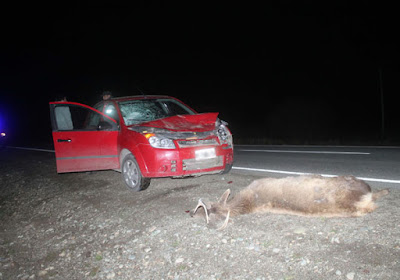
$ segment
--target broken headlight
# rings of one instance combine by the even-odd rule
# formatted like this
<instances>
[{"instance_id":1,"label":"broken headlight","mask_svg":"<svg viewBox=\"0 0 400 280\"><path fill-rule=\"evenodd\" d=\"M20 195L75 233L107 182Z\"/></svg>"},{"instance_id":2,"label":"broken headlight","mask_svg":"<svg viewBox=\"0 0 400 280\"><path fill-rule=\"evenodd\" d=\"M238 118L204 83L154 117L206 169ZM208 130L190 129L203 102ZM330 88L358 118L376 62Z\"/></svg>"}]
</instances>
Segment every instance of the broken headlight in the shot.
<instances>
[{"instance_id":1,"label":"broken headlight","mask_svg":"<svg viewBox=\"0 0 400 280\"><path fill-rule=\"evenodd\" d=\"M228 144L230 147L232 144L232 135L228 128L227 127L227 123L221 120L220 120L218 125L217 123L217 134L221 144Z\"/></svg>"}]
</instances>

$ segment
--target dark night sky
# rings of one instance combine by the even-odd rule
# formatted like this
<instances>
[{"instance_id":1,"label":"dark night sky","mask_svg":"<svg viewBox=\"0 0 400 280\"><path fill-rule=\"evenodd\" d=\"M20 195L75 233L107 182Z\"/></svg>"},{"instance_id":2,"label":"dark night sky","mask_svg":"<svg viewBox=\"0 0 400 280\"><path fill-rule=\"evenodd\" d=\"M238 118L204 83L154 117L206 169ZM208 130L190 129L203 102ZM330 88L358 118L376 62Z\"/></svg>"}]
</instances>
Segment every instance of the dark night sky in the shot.
<instances>
[{"instance_id":1,"label":"dark night sky","mask_svg":"<svg viewBox=\"0 0 400 280\"><path fill-rule=\"evenodd\" d=\"M174 96L201 112L218 111L221 118L229 122L236 139L282 139L287 143L302 143L332 140L379 141L381 129L381 109L378 68L382 70L384 95L385 139L399 142L400 134L398 127L400 116L395 99L395 93L399 92L400 60L396 18L389 13L392 8L366 4L354 7L343 4L296 4L255 6L254 4L220 5L195 2L185 6L163 2L137 1L132 4L118 4L114 1L78 1L73 4L61 6L21 6L3 9L0 55L0 117L19 128L13 133L29 132L27 139L38 139L50 134L48 102L61 93L66 94L70 100L91 105L98 101L102 90L111 90L115 96L138 94L137 87L149 94L165 94Z\"/></svg>"}]
</instances>

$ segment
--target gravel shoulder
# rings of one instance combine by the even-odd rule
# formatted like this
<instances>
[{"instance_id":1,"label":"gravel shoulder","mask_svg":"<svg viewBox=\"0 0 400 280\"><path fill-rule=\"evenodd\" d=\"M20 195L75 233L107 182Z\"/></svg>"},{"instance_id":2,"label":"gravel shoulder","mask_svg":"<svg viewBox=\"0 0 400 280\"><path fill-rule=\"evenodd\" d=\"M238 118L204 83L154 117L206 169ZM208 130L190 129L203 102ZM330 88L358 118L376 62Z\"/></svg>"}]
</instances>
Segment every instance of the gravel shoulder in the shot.
<instances>
[{"instance_id":1,"label":"gravel shoulder","mask_svg":"<svg viewBox=\"0 0 400 280\"><path fill-rule=\"evenodd\" d=\"M233 195L259 177L232 172L226 175L207 175L196 178L178 179L153 179L148 189L136 194L126 189L119 173L112 171L56 174L54 154L49 153L2 149L0 153L0 279L400 279L400 190L392 188L389 195L378 201L379 208L375 212L359 218L311 218L285 215L257 214L236 217L223 232L208 228L203 220L190 217L188 212L195 207L199 198L215 200L229 187ZM383 186L371 185L375 192Z\"/></svg>"}]
</instances>

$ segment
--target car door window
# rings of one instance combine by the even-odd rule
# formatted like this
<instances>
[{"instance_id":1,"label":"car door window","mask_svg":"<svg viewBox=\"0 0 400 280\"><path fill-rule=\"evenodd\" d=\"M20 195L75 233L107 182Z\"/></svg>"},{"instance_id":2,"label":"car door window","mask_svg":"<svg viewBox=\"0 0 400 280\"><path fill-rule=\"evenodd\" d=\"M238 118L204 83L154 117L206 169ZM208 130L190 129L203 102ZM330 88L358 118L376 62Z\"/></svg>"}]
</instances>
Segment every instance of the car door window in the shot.
<instances>
[{"instance_id":1,"label":"car door window","mask_svg":"<svg viewBox=\"0 0 400 280\"><path fill-rule=\"evenodd\" d=\"M102 101L101 103L99 103L93 107L95 109L101 112L103 112L104 104Z\"/></svg>"},{"instance_id":2,"label":"car door window","mask_svg":"<svg viewBox=\"0 0 400 280\"><path fill-rule=\"evenodd\" d=\"M119 118L117 110L113 104L106 104L105 108L103 113L104 113L118 122L116 123L119 123Z\"/></svg>"},{"instance_id":3,"label":"car door window","mask_svg":"<svg viewBox=\"0 0 400 280\"><path fill-rule=\"evenodd\" d=\"M83 124L82 129L89 130L95 130L97 129L99 124L102 119L102 116L99 114L93 111L86 109L88 112L87 118Z\"/></svg>"},{"instance_id":4,"label":"car door window","mask_svg":"<svg viewBox=\"0 0 400 280\"><path fill-rule=\"evenodd\" d=\"M105 122L109 123L111 128L114 124L109 119L105 118L100 114L92 110L85 107L77 106L69 104L59 104L54 107L54 112L57 129L62 131L65 130L98 130L100 122Z\"/></svg>"},{"instance_id":5,"label":"car door window","mask_svg":"<svg viewBox=\"0 0 400 280\"><path fill-rule=\"evenodd\" d=\"M57 126L58 130L73 130L73 125L72 118L69 106L67 105L58 105L54 110Z\"/></svg>"}]
</instances>

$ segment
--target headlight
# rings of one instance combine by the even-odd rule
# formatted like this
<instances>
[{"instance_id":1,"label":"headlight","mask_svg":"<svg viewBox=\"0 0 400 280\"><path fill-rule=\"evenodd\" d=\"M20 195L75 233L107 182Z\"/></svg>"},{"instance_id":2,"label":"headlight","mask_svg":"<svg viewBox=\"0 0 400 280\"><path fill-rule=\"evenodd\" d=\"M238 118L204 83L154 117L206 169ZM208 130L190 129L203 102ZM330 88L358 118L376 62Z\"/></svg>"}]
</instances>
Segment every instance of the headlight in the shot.
<instances>
[{"instance_id":1,"label":"headlight","mask_svg":"<svg viewBox=\"0 0 400 280\"><path fill-rule=\"evenodd\" d=\"M168 138L160 137L153 135L155 136L152 136L148 137L149 144L153 147L155 148L170 149L174 149L176 148L175 145L172 140Z\"/></svg>"},{"instance_id":2,"label":"headlight","mask_svg":"<svg viewBox=\"0 0 400 280\"><path fill-rule=\"evenodd\" d=\"M148 141L151 146L155 148L166 149L176 149L176 147L173 141L173 140L168 137L163 135L167 130L157 128L147 127L128 127L128 129L137 132L141 133Z\"/></svg>"},{"instance_id":3,"label":"headlight","mask_svg":"<svg viewBox=\"0 0 400 280\"><path fill-rule=\"evenodd\" d=\"M232 145L232 135L229 130L226 126L226 125L222 123L218 126L217 133L221 144L225 144Z\"/></svg>"}]
</instances>

